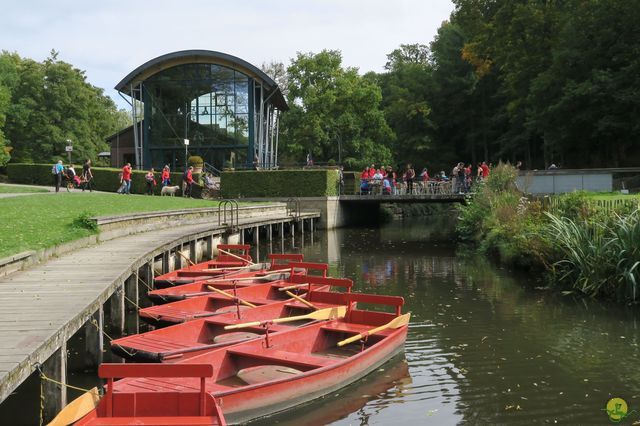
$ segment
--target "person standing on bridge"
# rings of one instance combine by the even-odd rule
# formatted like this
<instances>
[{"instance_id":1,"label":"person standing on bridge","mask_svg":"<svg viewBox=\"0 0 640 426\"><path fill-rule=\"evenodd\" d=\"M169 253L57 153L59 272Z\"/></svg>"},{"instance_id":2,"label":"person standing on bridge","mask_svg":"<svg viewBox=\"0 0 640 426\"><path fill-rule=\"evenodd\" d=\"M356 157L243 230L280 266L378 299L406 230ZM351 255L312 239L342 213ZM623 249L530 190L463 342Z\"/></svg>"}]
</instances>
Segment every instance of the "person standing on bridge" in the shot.
<instances>
[{"instance_id":1,"label":"person standing on bridge","mask_svg":"<svg viewBox=\"0 0 640 426\"><path fill-rule=\"evenodd\" d=\"M406 183L407 187L407 194L412 194L413 192L413 184L415 177L415 171L413 168L411 163L410 163L406 165L406 170L404 174L404 179Z\"/></svg>"}]
</instances>

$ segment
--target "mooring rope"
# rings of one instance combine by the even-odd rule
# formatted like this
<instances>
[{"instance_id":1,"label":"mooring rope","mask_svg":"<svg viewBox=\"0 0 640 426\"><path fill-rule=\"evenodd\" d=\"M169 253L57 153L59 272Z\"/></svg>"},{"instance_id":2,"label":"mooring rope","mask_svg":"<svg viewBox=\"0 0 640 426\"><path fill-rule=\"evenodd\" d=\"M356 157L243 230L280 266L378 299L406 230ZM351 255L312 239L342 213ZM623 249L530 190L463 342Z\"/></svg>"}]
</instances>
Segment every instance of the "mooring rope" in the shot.
<instances>
[{"instance_id":1,"label":"mooring rope","mask_svg":"<svg viewBox=\"0 0 640 426\"><path fill-rule=\"evenodd\" d=\"M59 381L46 376L42 369L40 364L36 364L35 367L39 374L40 380L40 402L39 425L44 426L45 395L45 391L44 387L45 381L51 382L60 386L72 389L83 392L90 392L91 390L75 386L65 383Z\"/></svg>"},{"instance_id":2,"label":"mooring rope","mask_svg":"<svg viewBox=\"0 0 640 426\"><path fill-rule=\"evenodd\" d=\"M108 335L104 329L101 329L98 323L95 319L92 319L91 322L96 328L98 330L103 333L105 337L110 341L108 342L112 342L114 339ZM134 356L134 353L131 353L125 349L125 348L120 345L116 345L130 356Z\"/></svg>"}]
</instances>

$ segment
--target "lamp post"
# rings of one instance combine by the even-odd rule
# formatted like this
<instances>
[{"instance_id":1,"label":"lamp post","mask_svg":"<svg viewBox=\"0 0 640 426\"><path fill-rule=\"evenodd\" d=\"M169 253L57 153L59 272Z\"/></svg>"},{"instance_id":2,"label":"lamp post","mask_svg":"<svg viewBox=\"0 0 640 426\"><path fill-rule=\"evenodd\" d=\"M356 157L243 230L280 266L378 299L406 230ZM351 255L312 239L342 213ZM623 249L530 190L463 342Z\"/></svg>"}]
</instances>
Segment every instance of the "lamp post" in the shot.
<instances>
[{"instance_id":1,"label":"lamp post","mask_svg":"<svg viewBox=\"0 0 640 426\"><path fill-rule=\"evenodd\" d=\"M67 146L66 144L65 150L67 151L68 157L68 163L71 164L71 155L73 148L72 141L69 139L66 140Z\"/></svg>"},{"instance_id":2,"label":"lamp post","mask_svg":"<svg viewBox=\"0 0 640 426\"><path fill-rule=\"evenodd\" d=\"M182 141L184 142L185 150L185 172L187 169L188 164L187 154L188 156L187 150L190 142L188 138L187 140L186 138Z\"/></svg>"}]
</instances>

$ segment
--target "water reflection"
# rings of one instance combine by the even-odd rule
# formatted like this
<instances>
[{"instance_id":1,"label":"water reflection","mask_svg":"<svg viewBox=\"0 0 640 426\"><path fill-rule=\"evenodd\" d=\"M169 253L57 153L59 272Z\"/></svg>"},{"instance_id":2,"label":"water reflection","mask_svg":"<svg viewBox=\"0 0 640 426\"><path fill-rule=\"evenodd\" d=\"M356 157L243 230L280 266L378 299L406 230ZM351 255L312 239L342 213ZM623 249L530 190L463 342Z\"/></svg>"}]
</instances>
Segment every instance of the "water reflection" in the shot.
<instances>
[{"instance_id":1,"label":"water reflection","mask_svg":"<svg viewBox=\"0 0 640 426\"><path fill-rule=\"evenodd\" d=\"M376 411L382 402L367 401L362 408L336 418L335 424L381 424L416 421L429 424L512 424L551 423L602 424L608 421L603 409L610 396L622 396L633 409L640 410L640 375L633 367L638 357L638 310L560 296L555 293L533 290L537 283L531 277L497 268L484 258L457 256L455 245L444 237L445 223L428 219L424 221L394 223L382 229L349 229L317 234L313 244L307 244L302 250L310 261L330 261L330 275L352 277L358 291L403 295L413 316L406 346L406 354L411 382L399 396L389 397L382 411ZM318 409L331 407L321 400Z\"/></svg>"}]
</instances>

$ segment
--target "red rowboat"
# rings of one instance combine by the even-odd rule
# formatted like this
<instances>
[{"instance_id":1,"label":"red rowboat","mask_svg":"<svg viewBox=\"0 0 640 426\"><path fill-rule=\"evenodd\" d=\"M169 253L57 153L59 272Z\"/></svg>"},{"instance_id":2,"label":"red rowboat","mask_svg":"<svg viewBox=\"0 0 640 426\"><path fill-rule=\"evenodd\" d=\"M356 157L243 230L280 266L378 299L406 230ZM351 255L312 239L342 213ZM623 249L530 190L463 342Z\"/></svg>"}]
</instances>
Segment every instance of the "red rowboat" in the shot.
<instances>
[{"instance_id":1,"label":"red rowboat","mask_svg":"<svg viewBox=\"0 0 640 426\"><path fill-rule=\"evenodd\" d=\"M302 261L304 255L296 254L275 254L269 255L270 263L270 267L263 264L253 264L248 253L250 245L235 245L219 244L218 248L225 251L234 249L240 251L239 256L229 252L231 254L219 254L215 260L207 261L196 264L157 276L154 280L155 288L164 288L193 282L199 279L205 279L217 276L225 276L246 273L252 274L263 273L268 270L282 269L287 267L289 261Z\"/></svg>"},{"instance_id":2,"label":"red rowboat","mask_svg":"<svg viewBox=\"0 0 640 426\"><path fill-rule=\"evenodd\" d=\"M275 255L269 255L272 261L283 259L288 259L289 263L285 266L278 264L272 264L269 272L247 272L219 278L211 278L204 280L199 280L189 284L184 284L166 288L151 291L147 294L154 303L163 303L211 294L211 290L207 287L212 285L218 288L223 289L248 286L270 282L281 282L288 279L291 280L291 271L301 274L305 273L308 274L314 271L320 272L325 278L328 268L328 264L296 261L282 257L291 255Z\"/></svg>"},{"instance_id":3,"label":"red rowboat","mask_svg":"<svg viewBox=\"0 0 640 426\"><path fill-rule=\"evenodd\" d=\"M102 364L99 369L100 377L108 379L107 392L96 409L80 420L79 425L136 424L217 424L220 408L229 423L241 423L284 410L330 393L366 375L403 350L407 332L408 315L399 315L404 300L400 297L349 293L349 301L395 306L395 313L367 311L350 308L344 318L319 322L230 346L213 350L175 364ZM176 367L175 376L190 372L192 377L177 377L170 380L156 378L162 373L173 372L172 367ZM187 365L195 369L204 369L206 365L213 366L213 375L210 379L207 372L198 370L199 380ZM208 415L212 423L195 423L191 420L195 417L204 422ZM115 383L114 378L127 377Z\"/></svg>"},{"instance_id":4,"label":"red rowboat","mask_svg":"<svg viewBox=\"0 0 640 426\"><path fill-rule=\"evenodd\" d=\"M290 299L269 304L250 309L223 314L210 318L195 320L139 334L125 337L111 341L111 350L121 357L143 361L160 361L173 362L195 356L204 351L236 343L245 340L264 336L267 328L260 326L238 331L225 331L224 326L234 324L303 315L314 311L314 309L299 301ZM348 304L347 295L353 283L348 279L296 276L298 280L318 285L326 285L333 289L339 287L344 289L347 293L311 291L305 299L317 309L324 309ZM268 325L269 333L277 332L308 323L304 321Z\"/></svg>"}]
</instances>

